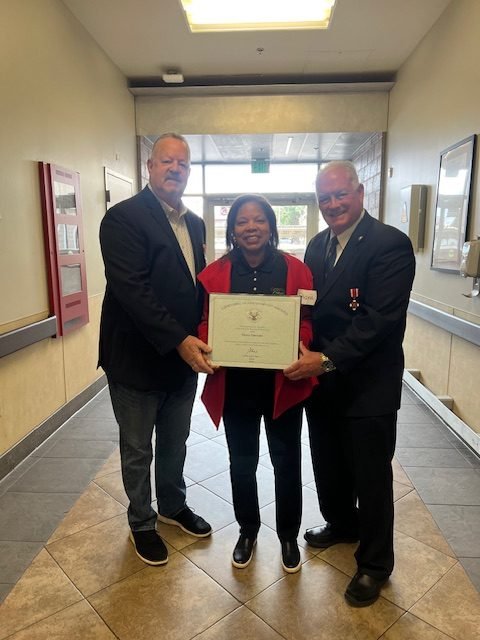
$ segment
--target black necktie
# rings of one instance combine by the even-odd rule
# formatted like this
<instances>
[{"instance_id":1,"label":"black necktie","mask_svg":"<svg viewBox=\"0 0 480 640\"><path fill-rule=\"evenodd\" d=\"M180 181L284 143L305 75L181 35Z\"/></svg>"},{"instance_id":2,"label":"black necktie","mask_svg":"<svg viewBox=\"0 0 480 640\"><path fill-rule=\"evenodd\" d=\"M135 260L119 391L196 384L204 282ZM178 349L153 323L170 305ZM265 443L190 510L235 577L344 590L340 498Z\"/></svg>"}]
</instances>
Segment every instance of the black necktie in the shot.
<instances>
[{"instance_id":1,"label":"black necktie","mask_svg":"<svg viewBox=\"0 0 480 640\"><path fill-rule=\"evenodd\" d=\"M325 260L324 269L324 278L326 279L331 271L333 270L335 264L336 258L336 253L338 241L337 236L333 235L330 239L327 249Z\"/></svg>"}]
</instances>

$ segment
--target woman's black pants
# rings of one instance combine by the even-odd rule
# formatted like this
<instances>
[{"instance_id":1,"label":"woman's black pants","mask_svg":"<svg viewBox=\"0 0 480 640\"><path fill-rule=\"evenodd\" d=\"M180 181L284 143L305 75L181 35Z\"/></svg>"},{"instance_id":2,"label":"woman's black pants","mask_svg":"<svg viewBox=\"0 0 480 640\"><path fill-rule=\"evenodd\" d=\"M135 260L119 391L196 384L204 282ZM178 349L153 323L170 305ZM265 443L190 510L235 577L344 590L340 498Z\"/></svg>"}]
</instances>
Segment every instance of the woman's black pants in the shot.
<instances>
[{"instance_id":1,"label":"woman's black pants","mask_svg":"<svg viewBox=\"0 0 480 640\"><path fill-rule=\"evenodd\" d=\"M274 421L272 417L272 401L267 399L254 408L242 405L241 395L236 397L227 397L223 417L230 457L230 471L235 515L240 527L240 533L252 538L256 538L260 525L260 519L256 475L259 457L259 442L261 418L263 417L268 441L270 457L274 469L276 506L276 521L277 535L281 541L293 540L297 538L301 521L302 508L301 461L301 444L302 406L298 405L288 410Z\"/></svg>"}]
</instances>

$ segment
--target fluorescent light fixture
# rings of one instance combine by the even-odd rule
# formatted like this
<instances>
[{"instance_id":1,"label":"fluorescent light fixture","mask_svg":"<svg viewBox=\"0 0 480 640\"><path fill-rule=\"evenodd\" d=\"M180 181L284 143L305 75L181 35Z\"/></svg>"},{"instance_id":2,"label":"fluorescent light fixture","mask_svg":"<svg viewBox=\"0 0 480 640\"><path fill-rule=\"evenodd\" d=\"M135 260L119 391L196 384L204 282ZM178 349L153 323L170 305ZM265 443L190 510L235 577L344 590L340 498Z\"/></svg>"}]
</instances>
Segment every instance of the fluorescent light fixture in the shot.
<instances>
[{"instance_id":1,"label":"fluorescent light fixture","mask_svg":"<svg viewBox=\"0 0 480 640\"><path fill-rule=\"evenodd\" d=\"M180 0L186 15L191 32L223 31L269 30L316 29L324 29L328 28L334 5L336 0L297 0L290 2L283 0L242 0L235 2L228 0Z\"/></svg>"},{"instance_id":2,"label":"fluorescent light fixture","mask_svg":"<svg viewBox=\"0 0 480 640\"><path fill-rule=\"evenodd\" d=\"M287 140L287 142L285 151L285 155L288 155L293 139L292 135L291 137L290 135Z\"/></svg>"}]
</instances>

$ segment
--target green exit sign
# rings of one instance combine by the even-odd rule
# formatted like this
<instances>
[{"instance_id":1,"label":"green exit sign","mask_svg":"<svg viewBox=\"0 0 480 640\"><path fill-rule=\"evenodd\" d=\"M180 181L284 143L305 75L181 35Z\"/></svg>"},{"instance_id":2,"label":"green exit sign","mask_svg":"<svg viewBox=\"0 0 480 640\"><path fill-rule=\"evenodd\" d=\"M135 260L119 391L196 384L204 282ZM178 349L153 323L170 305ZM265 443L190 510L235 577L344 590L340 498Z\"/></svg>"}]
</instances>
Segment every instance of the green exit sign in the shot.
<instances>
[{"instance_id":1,"label":"green exit sign","mask_svg":"<svg viewBox=\"0 0 480 640\"><path fill-rule=\"evenodd\" d=\"M254 173L269 173L270 161L266 159L255 159L257 160L252 160L251 165L251 172Z\"/></svg>"}]
</instances>

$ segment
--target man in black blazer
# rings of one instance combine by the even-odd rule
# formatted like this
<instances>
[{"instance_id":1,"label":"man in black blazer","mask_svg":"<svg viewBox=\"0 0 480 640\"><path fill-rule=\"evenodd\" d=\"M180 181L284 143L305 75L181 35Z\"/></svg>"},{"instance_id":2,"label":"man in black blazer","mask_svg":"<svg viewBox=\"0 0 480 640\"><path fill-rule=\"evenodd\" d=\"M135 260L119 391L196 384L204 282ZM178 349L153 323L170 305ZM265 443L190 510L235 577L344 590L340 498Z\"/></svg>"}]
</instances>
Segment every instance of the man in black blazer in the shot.
<instances>
[{"instance_id":1,"label":"man in black blazer","mask_svg":"<svg viewBox=\"0 0 480 640\"><path fill-rule=\"evenodd\" d=\"M340 542L360 542L355 554L358 568L345 593L346 601L353 606L367 606L375 601L393 569L393 483L391 463L395 448L397 411L400 405L404 360L402 348L407 308L415 270L413 250L409 238L396 228L381 223L370 216L363 208L363 186L359 181L354 165L349 162L332 162L319 172L316 185L319 206L328 228L315 236L307 247L305 261L312 271L317 296L312 315L314 339L311 351L301 346L301 357L284 372L292 381L316 374L320 381L306 407L313 465L321 512L327 524L306 530L305 538L312 547L325 548Z\"/></svg>"},{"instance_id":2,"label":"man in black blazer","mask_svg":"<svg viewBox=\"0 0 480 640\"><path fill-rule=\"evenodd\" d=\"M190 173L190 152L186 140L177 134L164 134L155 143L148 164L150 183L139 194L112 207L101 222L100 238L107 283L101 318L99 365L106 371L114 411L120 430L120 450L123 482L129 499L128 517L131 530L130 537L138 556L149 565L165 564L168 559L167 549L156 530L157 514L151 505L150 467L152 460L152 435L155 426L155 482L159 521L177 526L196 537L210 536L211 526L187 506L183 470L198 372L213 373L205 358L210 348L195 336L202 306L200 290L197 286L196 274L204 268L205 227L202 219L186 209L181 200Z\"/></svg>"}]
</instances>

